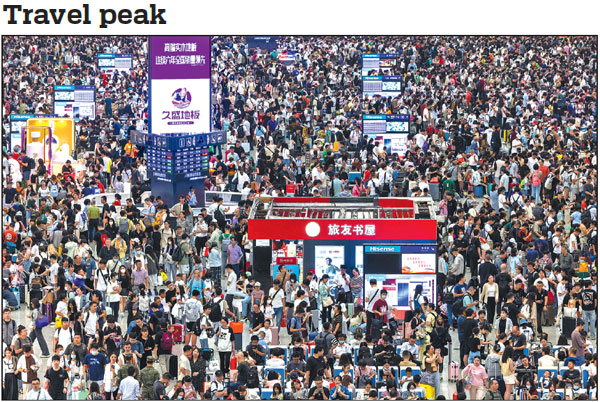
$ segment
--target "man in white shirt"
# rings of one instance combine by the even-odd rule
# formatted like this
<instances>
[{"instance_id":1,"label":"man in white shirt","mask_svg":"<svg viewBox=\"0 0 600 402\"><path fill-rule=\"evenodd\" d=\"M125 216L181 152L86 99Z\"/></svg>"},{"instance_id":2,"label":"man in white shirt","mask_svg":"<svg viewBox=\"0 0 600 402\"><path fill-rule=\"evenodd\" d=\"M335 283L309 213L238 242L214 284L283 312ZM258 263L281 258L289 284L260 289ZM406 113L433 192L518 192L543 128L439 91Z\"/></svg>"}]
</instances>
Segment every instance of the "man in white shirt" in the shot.
<instances>
[{"instance_id":1,"label":"man in white shirt","mask_svg":"<svg viewBox=\"0 0 600 402\"><path fill-rule=\"evenodd\" d=\"M68 313L67 296L66 292L64 293L60 293L60 299L56 305L55 314L58 317L68 317Z\"/></svg>"},{"instance_id":2,"label":"man in white shirt","mask_svg":"<svg viewBox=\"0 0 600 402\"><path fill-rule=\"evenodd\" d=\"M40 378L35 378L31 385L31 390L26 393L26 400L53 400L47 391L47 390L41 387ZM27 384L23 384L24 386Z\"/></svg>"},{"instance_id":3,"label":"man in white shirt","mask_svg":"<svg viewBox=\"0 0 600 402\"><path fill-rule=\"evenodd\" d=\"M352 353L352 349L350 344L346 342L346 335L341 333L338 337L338 343L336 347L334 348L333 353L334 357L338 362L339 360L343 354L350 354Z\"/></svg>"},{"instance_id":4,"label":"man in white shirt","mask_svg":"<svg viewBox=\"0 0 600 402\"><path fill-rule=\"evenodd\" d=\"M378 299L380 291L377 287L377 279L370 279L370 288L367 289L365 293L365 300L367 319L367 335L370 331L371 322L373 318L373 307L376 300Z\"/></svg>"},{"instance_id":5,"label":"man in white shirt","mask_svg":"<svg viewBox=\"0 0 600 402\"><path fill-rule=\"evenodd\" d=\"M73 329L69 325L69 318L63 318L61 327L56 330L54 334L54 343L53 350L55 354L57 345L61 345L65 348L73 342Z\"/></svg>"},{"instance_id":6,"label":"man in white shirt","mask_svg":"<svg viewBox=\"0 0 600 402\"><path fill-rule=\"evenodd\" d=\"M226 268L227 279L226 286L226 295L225 299L229 306L229 310L233 311L233 301L236 290L237 276L231 264L227 264L225 268Z\"/></svg>"},{"instance_id":7,"label":"man in white shirt","mask_svg":"<svg viewBox=\"0 0 600 402\"><path fill-rule=\"evenodd\" d=\"M96 302L92 302L88 312L84 314L84 329L88 337L94 337L98 326L98 315L97 310L98 306Z\"/></svg>"},{"instance_id":8,"label":"man in white shirt","mask_svg":"<svg viewBox=\"0 0 600 402\"><path fill-rule=\"evenodd\" d=\"M16 368L18 371L19 369L23 371L21 375L23 391L23 395L28 395L28 392L32 389L33 385L33 379L37 377L37 373L39 369L40 365L39 359L32 353L32 345L23 345L23 353L18 360ZM28 367L27 362L28 358L33 360L32 364ZM35 371L32 369L35 368Z\"/></svg>"},{"instance_id":9,"label":"man in white shirt","mask_svg":"<svg viewBox=\"0 0 600 402\"><path fill-rule=\"evenodd\" d=\"M50 284L55 285L56 285L56 278L58 273L59 265L57 261L57 256L54 254L50 256L51 265L49 269L50 272L49 279Z\"/></svg>"},{"instance_id":10,"label":"man in white shirt","mask_svg":"<svg viewBox=\"0 0 600 402\"><path fill-rule=\"evenodd\" d=\"M273 283L273 287L269 291L269 297L270 297L275 316L274 317L274 325L280 328L285 300L285 293L281 287L281 282L279 279L275 279Z\"/></svg>"},{"instance_id":11,"label":"man in white shirt","mask_svg":"<svg viewBox=\"0 0 600 402\"><path fill-rule=\"evenodd\" d=\"M569 252L572 254L579 251L579 246L578 248L580 230L577 226L571 234L570 233L568 245L569 245Z\"/></svg>"},{"instance_id":12,"label":"man in white shirt","mask_svg":"<svg viewBox=\"0 0 600 402\"><path fill-rule=\"evenodd\" d=\"M338 271L334 277L334 281L338 287L342 287L345 295L348 296L350 292L350 280L351 280L349 276L346 272L346 267L342 266L341 265L339 273ZM348 299L347 302L351 302Z\"/></svg>"}]
</instances>

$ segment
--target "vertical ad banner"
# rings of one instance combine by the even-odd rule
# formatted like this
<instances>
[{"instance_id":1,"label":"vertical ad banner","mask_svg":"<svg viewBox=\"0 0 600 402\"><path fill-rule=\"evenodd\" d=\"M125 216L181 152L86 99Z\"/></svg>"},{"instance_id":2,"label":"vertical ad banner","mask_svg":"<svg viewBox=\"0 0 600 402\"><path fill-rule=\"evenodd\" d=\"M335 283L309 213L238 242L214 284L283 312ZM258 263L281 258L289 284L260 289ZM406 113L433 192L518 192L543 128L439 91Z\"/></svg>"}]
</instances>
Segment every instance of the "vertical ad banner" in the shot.
<instances>
[{"instance_id":1,"label":"vertical ad banner","mask_svg":"<svg viewBox=\"0 0 600 402\"><path fill-rule=\"evenodd\" d=\"M149 40L150 48L150 132L157 134L166 133L205 133L210 131L210 36L151 36Z\"/></svg>"}]
</instances>

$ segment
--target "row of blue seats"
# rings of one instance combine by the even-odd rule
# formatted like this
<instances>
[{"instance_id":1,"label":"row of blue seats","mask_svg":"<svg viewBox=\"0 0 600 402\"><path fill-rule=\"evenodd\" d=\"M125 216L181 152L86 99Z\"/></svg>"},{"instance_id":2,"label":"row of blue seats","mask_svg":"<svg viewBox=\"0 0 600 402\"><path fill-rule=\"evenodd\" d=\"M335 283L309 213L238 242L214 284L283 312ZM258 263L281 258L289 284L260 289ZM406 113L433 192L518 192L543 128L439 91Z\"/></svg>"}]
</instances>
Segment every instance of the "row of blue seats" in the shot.
<instances>
[{"instance_id":1,"label":"row of blue seats","mask_svg":"<svg viewBox=\"0 0 600 402\"><path fill-rule=\"evenodd\" d=\"M568 367L564 367L559 369L554 367L538 367L538 380L541 384L541 380L543 377L545 372L548 371L551 373L553 378L560 374L561 378L568 369ZM586 388L589 377L589 370L579 367L575 367L576 370L580 371L582 380L582 386Z\"/></svg>"},{"instance_id":2,"label":"row of blue seats","mask_svg":"<svg viewBox=\"0 0 600 402\"><path fill-rule=\"evenodd\" d=\"M267 378L270 371L278 372L283 381L286 377L286 368L264 368L263 373L263 378ZM393 369L395 376L396 383L400 379L406 375L406 371L407 367L400 367L399 372L395 366ZM343 370L342 366L334 366L334 371L333 373L334 377L342 374ZM375 378L378 381L383 381L383 377L378 369L376 377L374 377L372 381L373 385L375 385ZM421 373L420 368L415 366L416 367L411 367L412 375L420 375ZM350 368L349 374L354 382L354 368Z\"/></svg>"}]
</instances>

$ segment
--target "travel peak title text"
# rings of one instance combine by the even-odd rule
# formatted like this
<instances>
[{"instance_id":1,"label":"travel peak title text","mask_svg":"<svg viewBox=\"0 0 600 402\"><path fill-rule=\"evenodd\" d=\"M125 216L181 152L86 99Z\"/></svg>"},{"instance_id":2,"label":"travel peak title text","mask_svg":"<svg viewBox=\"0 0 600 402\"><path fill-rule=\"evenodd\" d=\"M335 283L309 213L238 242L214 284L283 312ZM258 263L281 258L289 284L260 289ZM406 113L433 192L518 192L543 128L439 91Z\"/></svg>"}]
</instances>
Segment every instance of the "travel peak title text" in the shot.
<instances>
[{"instance_id":1,"label":"travel peak title text","mask_svg":"<svg viewBox=\"0 0 600 402\"><path fill-rule=\"evenodd\" d=\"M21 5L15 4L4 4L3 11L8 18L7 24L40 25L78 24L89 25L92 23L89 4L82 4L82 8L74 8L70 9L62 8L25 8ZM99 9L100 28L107 28L112 25L116 24L157 25L163 25L167 23L165 16L167 10L163 8L157 8L155 4L149 4L148 8L134 9L121 9L103 8Z\"/></svg>"}]
</instances>

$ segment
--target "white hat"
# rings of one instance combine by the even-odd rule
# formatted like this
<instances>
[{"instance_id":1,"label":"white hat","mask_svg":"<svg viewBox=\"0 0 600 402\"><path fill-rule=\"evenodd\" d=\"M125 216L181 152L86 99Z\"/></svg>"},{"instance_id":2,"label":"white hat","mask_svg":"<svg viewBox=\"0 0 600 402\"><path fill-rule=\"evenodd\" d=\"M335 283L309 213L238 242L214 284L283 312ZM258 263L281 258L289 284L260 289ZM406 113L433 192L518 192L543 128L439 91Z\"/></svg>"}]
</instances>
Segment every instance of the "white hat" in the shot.
<instances>
[{"instance_id":1,"label":"white hat","mask_svg":"<svg viewBox=\"0 0 600 402\"><path fill-rule=\"evenodd\" d=\"M254 283L254 287L261 287L261 283L257 281Z\"/></svg>"}]
</instances>

